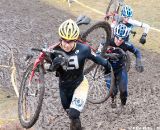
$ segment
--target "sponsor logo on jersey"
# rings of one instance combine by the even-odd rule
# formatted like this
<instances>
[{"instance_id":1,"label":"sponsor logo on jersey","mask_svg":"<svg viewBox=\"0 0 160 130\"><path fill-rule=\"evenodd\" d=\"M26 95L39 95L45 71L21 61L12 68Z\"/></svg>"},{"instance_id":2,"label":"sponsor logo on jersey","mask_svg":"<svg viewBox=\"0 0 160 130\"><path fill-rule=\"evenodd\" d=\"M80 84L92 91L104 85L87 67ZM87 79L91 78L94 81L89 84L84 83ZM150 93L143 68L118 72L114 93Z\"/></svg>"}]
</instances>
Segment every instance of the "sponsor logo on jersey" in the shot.
<instances>
[{"instance_id":1,"label":"sponsor logo on jersey","mask_svg":"<svg viewBox=\"0 0 160 130\"><path fill-rule=\"evenodd\" d=\"M96 53L91 50L91 54L95 56L96 58Z\"/></svg>"},{"instance_id":2,"label":"sponsor logo on jersey","mask_svg":"<svg viewBox=\"0 0 160 130\"><path fill-rule=\"evenodd\" d=\"M78 54L79 52L79 50L77 50L76 49L75 54Z\"/></svg>"},{"instance_id":3,"label":"sponsor logo on jersey","mask_svg":"<svg viewBox=\"0 0 160 130\"><path fill-rule=\"evenodd\" d=\"M81 107L83 105L84 101L82 99L78 98L73 98L75 99L71 102L74 104L79 107Z\"/></svg>"}]
</instances>

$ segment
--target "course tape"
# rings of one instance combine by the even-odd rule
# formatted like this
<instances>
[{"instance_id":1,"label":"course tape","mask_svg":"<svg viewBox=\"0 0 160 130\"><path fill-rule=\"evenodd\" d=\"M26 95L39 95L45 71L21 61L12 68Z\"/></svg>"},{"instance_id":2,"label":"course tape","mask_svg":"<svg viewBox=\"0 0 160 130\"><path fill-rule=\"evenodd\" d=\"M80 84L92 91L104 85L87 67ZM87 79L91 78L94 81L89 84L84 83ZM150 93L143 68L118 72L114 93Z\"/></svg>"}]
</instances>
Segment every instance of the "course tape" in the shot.
<instances>
[{"instance_id":1,"label":"course tape","mask_svg":"<svg viewBox=\"0 0 160 130\"><path fill-rule=\"evenodd\" d=\"M16 68L14 60L13 49L12 51L12 65L11 69L12 69L11 77L11 81L14 89L17 96L18 98L19 96L19 94L17 84L16 70Z\"/></svg>"},{"instance_id":2,"label":"course tape","mask_svg":"<svg viewBox=\"0 0 160 130\"><path fill-rule=\"evenodd\" d=\"M82 2L77 1L79 0L68 0L69 8L71 6L71 2L74 2L82 6L83 7L84 7L93 11L98 14L100 14L104 16L106 14L98 10L88 6L87 5L82 3ZM160 32L160 29L157 29L153 27L150 27L150 29L155 31Z\"/></svg>"},{"instance_id":3,"label":"course tape","mask_svg":"<svg viewBox=\"0 0 160 130\"><path fill-rule=\"evenodd\" d=\"M12 54L12 66L0 65L0 68L10 68L11 70L11 82L17 97L19 97L19 94L17 84L16 71L17 71L16 68L14 60L13 51L14 50L11 50Z\"/></svg>"}]
</instances>

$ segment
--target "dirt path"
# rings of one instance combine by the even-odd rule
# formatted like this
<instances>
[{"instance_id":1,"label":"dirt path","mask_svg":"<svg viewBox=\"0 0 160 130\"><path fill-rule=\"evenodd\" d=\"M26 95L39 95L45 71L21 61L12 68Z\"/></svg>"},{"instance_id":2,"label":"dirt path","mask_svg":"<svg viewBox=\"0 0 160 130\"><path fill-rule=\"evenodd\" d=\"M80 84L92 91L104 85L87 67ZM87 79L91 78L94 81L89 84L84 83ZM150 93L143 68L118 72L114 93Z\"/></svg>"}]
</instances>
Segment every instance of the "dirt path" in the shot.
<instances>
[{"instance_id":1,"label":"dirt path","mask_svg":"<svg viewBox=\"0 0 160 130\"><path fill-rule=\"evenodd\" d=\"M137 73L133 66L129 74L129 95L126 110L122 113L120 115L116 113L116 110L110 108L109 102L105 102L104 104L94 105L87 103L85 108L81 116L82 120L82 125L88 130L116 130L120 128L131 129L135 130L136 126L142 129L146 127L153 128L160 127L160 86L159 88L160 82L160 69L159 71L160 61L159 54L154 53L142 50L145 70L142 74ZM38 0L0 0L0 40L1 44L6 43L10 47L16 48L19 53L16 55L18 63L23 64L24 59L23 55L26 54L26 50L31 46L38 47L42 45L42 39L47 39L46 42L52 43L57 40L57 30L60 23L66 19L74 17L69 14L65 12L50 6L46 5ZM34 130L67 130L69 126L68 123L69 121L67 116L64 112L61 107L57 88L56 81L53 76L54 81L49 83L52 84L54 82L54 86L50 86L46 91L42 112L39 120L35 126ZM6 54L1 54L1 63L8 64L9 57L10 51L5 45ZM6 69L5 74L6 78L10 76L6 71ZM3 86L11 87L12 86L4 83ZM3 74L1 73L1 81L4 80ZM20 66L20 71L23 71L23 66ZM2 47L0 52L2 53ZM134 66L134 63L131 65Z\"/></svg>"}]
</instances>

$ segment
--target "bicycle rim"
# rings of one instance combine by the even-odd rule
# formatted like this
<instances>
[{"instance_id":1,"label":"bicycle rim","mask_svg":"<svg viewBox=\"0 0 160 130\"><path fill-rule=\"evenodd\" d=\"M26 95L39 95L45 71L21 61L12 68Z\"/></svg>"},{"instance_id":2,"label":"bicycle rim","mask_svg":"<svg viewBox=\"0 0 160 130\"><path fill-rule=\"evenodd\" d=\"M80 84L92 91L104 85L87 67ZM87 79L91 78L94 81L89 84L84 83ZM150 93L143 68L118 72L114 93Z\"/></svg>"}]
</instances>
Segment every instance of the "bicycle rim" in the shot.
<instances>
[{"instance_id":1,"label":"bicycle rim","mask_svg":"<svg viewBox=\"0 0 160 130\"><path fill-rule=\"evenodd\" d=\"M98 22L93 25L82 34L82 40L86 42L86 44L88 44L93 52L95 53L100 50L101 51L101 55L103 55L108 45L108 42L111 37L111 30L110 26L107 22L103 21L99 21L101 22ZM85 66L84 70L85 74L89 73L92 69L93 68L95 67L94 63L92 61L86 60L85 65ZM101 44L102 42L103 46Z\"/></svg>"},{"instance_id":2,"label":"bicycle rim","mask_svg":"<svg viewBox=\"0 0 160 130\"><path fill-rule=\"evenodd\" d=\"M33 77L31 85L27 84L29 83L29 77L33 67L33 64L31 64L27 69L23 76L23 78L21 84L19 95L18 108L18 112L19 118L21 125L25 128L31 128L36 122L39 116L41 110L43 99L45 89L44 86L44 75L42 67L39 67L35 72L34 79Z\"/></svg>"},{"instance_id":3,"label":"bicycle rim","mask_svg":"<svg viewBox=\"0 0 160 130\"><path fill-rule=\"evenodd\" d=\"M88 78L90 89L89 87L88 101L91 103L95 104L99 104L105 102L110 96L113 90L114 84L115 83L114 78L114 74L112 69L111 72L112 73L105 75L104 74L104 68L102 66L98 65L87 75L86 74L87 80ZM107 85L106 81L109 76L110 80L110 87L108 90L106 83Z\"/></svg>"}]
</instances>

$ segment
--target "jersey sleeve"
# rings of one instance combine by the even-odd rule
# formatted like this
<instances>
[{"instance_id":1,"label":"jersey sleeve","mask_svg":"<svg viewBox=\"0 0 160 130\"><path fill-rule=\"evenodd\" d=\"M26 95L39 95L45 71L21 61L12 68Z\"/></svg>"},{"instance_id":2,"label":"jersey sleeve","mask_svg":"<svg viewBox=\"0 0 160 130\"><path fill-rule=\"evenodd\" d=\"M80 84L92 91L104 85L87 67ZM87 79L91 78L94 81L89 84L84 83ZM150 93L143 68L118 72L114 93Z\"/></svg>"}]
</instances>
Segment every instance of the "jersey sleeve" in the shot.
<instances>
[{"instance_id":1,"label":"jersey sleeve","mask_svg":"<svg viewBox=\"0 0 160 130\"><path fill-rule=\"evenodd\" d=\"M88 52L87 58L91 60L96 63L105 67L106 71L108 70L109 72L111 69L111 68L110 64L107 59L105 59L99 55L92 51L91 50L89 47Z\"/></svg>"},{"instance_id":2,"label":"jersey sleeve","mask_svg":"<svg viewBox=\"0 0 160 130\"><path fill-rule=\"evenodd\" d=\"M141 22L140 22L136 20L134 20L130 18L128 21L128 23L129 23L136 27L140 27L144 28L144 33L146 33L146 35L149 31L150 27L148 24Z\"/></svg>"},{"instance_id":3,"label":"jersey sleeve","mask_svg":"<svg viewBox=\"0 0 160 130\"><path fill-rule=\"evenodd\" d=\"M124 43L127 45L127 50L131 52L135 55L136 58L141 59L142 55L141 57L141 53L138 48L134 47L133 44L132 44L128 42Z\"/></svg>"}]
</instances>

